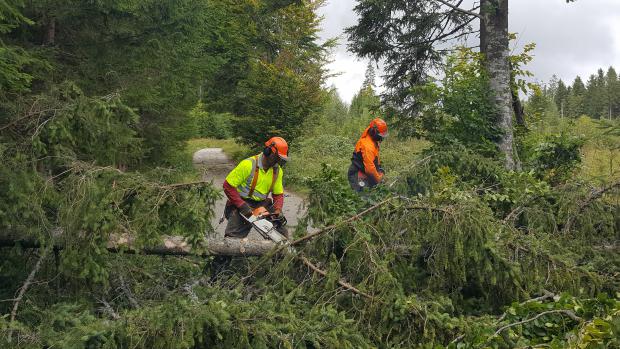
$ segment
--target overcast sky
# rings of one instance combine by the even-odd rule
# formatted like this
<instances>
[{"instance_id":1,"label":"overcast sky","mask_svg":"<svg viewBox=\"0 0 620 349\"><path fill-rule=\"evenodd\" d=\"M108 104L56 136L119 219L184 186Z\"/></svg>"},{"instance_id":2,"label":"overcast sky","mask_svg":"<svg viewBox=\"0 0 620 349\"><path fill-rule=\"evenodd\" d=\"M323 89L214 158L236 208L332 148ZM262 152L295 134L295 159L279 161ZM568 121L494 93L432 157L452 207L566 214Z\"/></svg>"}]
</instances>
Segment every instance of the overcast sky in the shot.
<instances>
[{"instance_id":1,"label":"overcast sky","mask_svg":"<svg viewBox=\"0 0 620 349\"><path fill-rule=\"evenodd\" d=\"M538 46L534 52L535 59L528 67L537 80L546 82L555 74L570 83L578 74L585 80L598 69L602 67L606 70L611 65L620 71L620 0L581 0L567 5L564 0L510 0L509 31L518 33L520 46L534 41ZM340 75L329 79L327 84L336 86L340 95L345 101L349 102L362 85L367 62L358 59L346 50L346 37L343 32L344 28L356 24L357 18L353 11L356 0L327 0L327 4L319 11L324 17L321 35L323 39L340 37L340 44L332 53L332 62L329 67L332 73L339 73ZM379 77L377 83L381 83Z\"/></svg>"}]
</instances>

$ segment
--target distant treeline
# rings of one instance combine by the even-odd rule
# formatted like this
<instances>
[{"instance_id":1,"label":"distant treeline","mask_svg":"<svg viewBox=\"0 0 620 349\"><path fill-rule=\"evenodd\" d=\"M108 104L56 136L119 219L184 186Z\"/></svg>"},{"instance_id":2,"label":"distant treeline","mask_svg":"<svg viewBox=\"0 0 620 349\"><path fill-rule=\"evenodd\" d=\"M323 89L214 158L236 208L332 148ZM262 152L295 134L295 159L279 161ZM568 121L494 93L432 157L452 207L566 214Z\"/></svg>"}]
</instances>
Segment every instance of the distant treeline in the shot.
<instances>
[{"instance_id":1,"label":"distant treeline","mask_svg":"<svg viewBox=\"0 0 620 349\"><path fill-rule=\"evenodd\" d=\"M616 71L613 67L609 67L606 73L603 69L599 69L596 74L591 75L585 84L580 76L576 77L571 85L568 85L563 81L554 75L548 84L544 85L542 89L533 93L530 97L530 102L533 108L541 111L543 107L541 97L548 101L551 100L557 109L557 114L561 117L569 117L573 118L585 115L599 119L616 119L620 118L620 82Z\"/></svg>"}]
</instances>

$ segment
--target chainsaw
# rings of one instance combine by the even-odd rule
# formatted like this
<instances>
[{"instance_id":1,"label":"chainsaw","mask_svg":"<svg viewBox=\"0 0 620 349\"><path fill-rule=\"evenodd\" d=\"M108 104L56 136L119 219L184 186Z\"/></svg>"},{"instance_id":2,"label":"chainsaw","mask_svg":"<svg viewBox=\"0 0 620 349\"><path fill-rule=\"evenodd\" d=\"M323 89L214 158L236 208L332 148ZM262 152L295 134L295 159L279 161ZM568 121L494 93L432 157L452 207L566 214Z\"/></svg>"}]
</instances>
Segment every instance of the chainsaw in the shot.
<instances>
[{"instance_id":1,"label":"chainsaw","mask_svg":"<svg viewBox=\"0 0 620 349\"><path fill-rule=\"evenodd\" d=\"M279 217L275 215L254 216L246 217L241 215L246 221L250 223L255 230L264 238L272 241L277 244L281 243L286 245L290 244L289 240L277 231L274 222L279 223L277 224L285 225L286 221L284 217ZM288 246L289 252L294 252L294 247Z\"/></svg>"}]
</instances>

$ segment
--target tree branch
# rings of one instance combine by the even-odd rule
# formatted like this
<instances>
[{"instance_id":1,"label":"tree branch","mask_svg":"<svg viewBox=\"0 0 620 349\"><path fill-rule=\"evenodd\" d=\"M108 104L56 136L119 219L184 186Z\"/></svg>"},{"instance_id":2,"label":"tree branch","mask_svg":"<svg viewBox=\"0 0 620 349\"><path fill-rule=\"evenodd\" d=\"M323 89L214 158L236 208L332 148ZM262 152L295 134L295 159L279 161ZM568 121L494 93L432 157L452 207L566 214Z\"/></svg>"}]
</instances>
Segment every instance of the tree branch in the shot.
<instances>
[{"instance_id":1,"label":"tree branch","mask_svg":"<svg viewBox=\"0 0 620 349\"><path fill-rule=\"evenodd\" d=\"M620 187L620 180L607 186L600 188L592 190L589 196L583 201L579 204L576 212L568 218L568 219L562 230L562 233L566 233L569 232L576 217L581 214L584 210L596 200L600 198L608 192Z\"/></svg>"},{"instance_id":2,"label":"tree branch","mask_svg":"<svg viewBox=\"0 0 620 349\"><path fill-rule=\"evenodd\" d=\"M531 318L514 323L506 325L497 330L494 335L495 336L499 335L500 333L509 328L527 323L535 320L545 315L557 313L555 314L562 314L567 316L573 320L577 322L581 322L584 320L579 317L573 312L569 310L559 309L561 310L551 310L543 312Z\"/></svg>"},{"instance_id":3,"label":"tree branch","mask_svg":"<svg viewBox=\"0 0 620 349\"><path fill-rule=\"evenodd\" d=\"M476 17L482 20L482 16L481 15L471 11L463 9L448 2L443 0L435 0L461 13Z\"/></svg>"},{"instance_id":4,"label":"tree branch","mask_svg":"<svg viewBox=\"0 0 620 349\"><path fill-rule=\"evenodd\" d=\"M128 300L133 309L138 309L140 306L138 302L133 295L125 281L122 275L119 276L120 288L121 290Z\"/></svg>"},{"instance_id":5,"label":"tree branch","mask_svg":"<svg viewBox=\"0 0 620 349\"><path fill-rule=\"evenodd\" d=\"M533 302L543 301L549 299L550 299L556 296L555 294L546 290L543 290L544 294L541 296L527 300L519 304L522 306ZM507 313L505 313L496 321L496 325L503 321L507 315Z\"/></svg>"},{"instance_id":6,"label":"tree branch","mask_svg":"<svg viewBox=\"0 0 620 349\"><path fill-rule=\"evenodd\" d=\"M119 315L105 299L102 299L98 301L104 306L99 309L103 312L106 313L114 320L120 320L121 317Z\"/></svg>"},{"instance_id":7,"label":"tree branch","mask_svg":"<svg viewBox=\"0 0 620 349\"><path fill-rule=\"evenodd\" d=\"M436 37L417 43L420 44L426 44L433 43L447 39L451 36L455 34L459 31L462 30L468 26L474 19L475 18L471 18L471 19L467 21L462 24L457 26L447 33L441 34ZM475 30L473 31L469 31L465 33L463 33L455 37L449 39L456 39L465 35L473 34L479 32L479 30Z\"/></svg>"},{"instance_id":8,"label":"tree branch","mask_svg":"<svg viewBox=\"0 0 620 349\"><path fill-rule=\"evenodd\" d=\"M386 204L396 197L391 197L359 213L343 221L334 224L324 228L316 232L308 234L303 237L294 241L289 245L297 245L304 242L315 238L340 226L345 225L354 221L369 213Z\"/></svg>"},{"instance_id":9,"label":"tree branch","mask_svg":"<svg viewBox=\"0 0 620 349\"><path fill-rule=\"evenodd\" d=\"M16 317L18 308L23 297L26 292L32 283L36 274L40 268L42 261L46 258L48 251L49 253L50 248L44 249L37 262L20 289L18 295L15 300L11 314L10 319L10 323L14 322ZM12 335L13 331L10 329L8 335L8 342L11 342Z\"/></svg>"},{"instance_id":10,"label":"tree branch","mask_svg":"<svg viewBox=\"0 0 620 349\"><path fill-rule=\"evenodd\" d=\"M372 299L372 296L356 288L347 282L339 279L338 284L346 289L370 299ZM327 272L320 269L312 263L304 256L300 254L299 258L303 263L315 272L325 277L327 276Z\"/></svg>"}]
</instances>

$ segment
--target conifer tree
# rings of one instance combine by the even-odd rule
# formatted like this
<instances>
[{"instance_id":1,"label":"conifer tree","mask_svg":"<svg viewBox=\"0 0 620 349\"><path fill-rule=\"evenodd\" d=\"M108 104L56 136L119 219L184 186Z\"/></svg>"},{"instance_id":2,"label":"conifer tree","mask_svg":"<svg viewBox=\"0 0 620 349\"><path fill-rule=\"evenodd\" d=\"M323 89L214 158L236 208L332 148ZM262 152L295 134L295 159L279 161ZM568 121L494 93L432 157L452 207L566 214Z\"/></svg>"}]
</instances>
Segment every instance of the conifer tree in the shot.
<instances>
[{"instance_id":1,"label":"conifer tree","mask_svg":"<svg viewBox=\"0 0 620 349\"><path fill-rule=\"evenodd\" d=\"M266 133L283 137L289 141L293 141L301 135L304 124L320 110L324 95L322 88L325 74L326 50L333 45L333 40L320 45L318 36L320 19L316 12L323 0L306 2L288 1L274 1L272 5L279 4L276 11L269 11L271 7L268 3L258 7L259 20L255 23L259 48L248 47L248 54L251 58L247 66L247 76L239 82L235 92L235 100L230 110L237 116L234 121L236 134L242 142L252 146L262 144ZM281 5L289 2L288 6Z\"/></svg>"},{"instance_id":2,"label":"conifer tree","mask_svg":"<svg viewBox=\"0 0 620 349\"><path fill-rule=\"evenodd\" d=\"M599 119L605 116L608 112L608 101L606 83L604 73L602 69L599 69L596 74L591 75L586 85L586 92L584 98L584 102L585 114L591 117Z\"/></svg>"},{"instance_id":3,"label":"conifer tree","mask_svg":"<svg viewBox=\"0 0 620 349\"><path fill-rule=\"evenodd\" d=\"M376 77L374 65L370 62L369 62L366 69L364 83L363 81L362 89L365 89L369 88L373 90L377 89L376 88L375 81L376 81Z\"/></svg>"},{"instance_id":4,"label":"conifer tree","mask_svg":"<svg viewBox=\"0 0 620 349\"><path fill-rule=\"evenodd\" d=\"M586 92L586 88L581 78L582 77L577 76L572 84L570 94L567 101L567 105L568 115L574 118L581 116L585 113L584 100Z\"/></svg>"}]
</instances>

